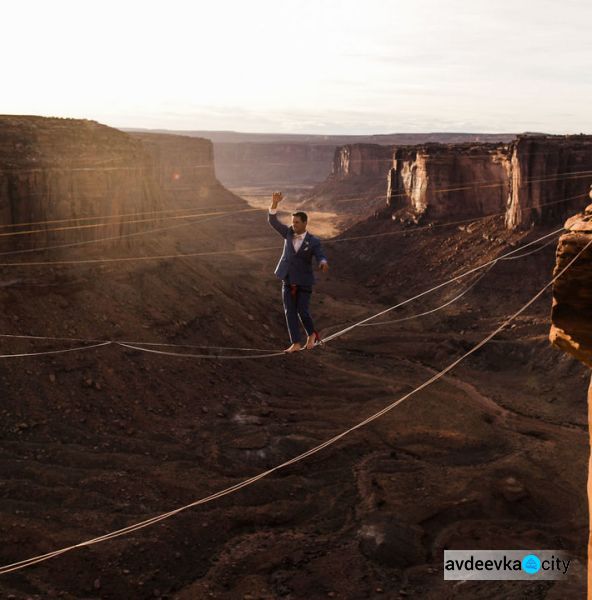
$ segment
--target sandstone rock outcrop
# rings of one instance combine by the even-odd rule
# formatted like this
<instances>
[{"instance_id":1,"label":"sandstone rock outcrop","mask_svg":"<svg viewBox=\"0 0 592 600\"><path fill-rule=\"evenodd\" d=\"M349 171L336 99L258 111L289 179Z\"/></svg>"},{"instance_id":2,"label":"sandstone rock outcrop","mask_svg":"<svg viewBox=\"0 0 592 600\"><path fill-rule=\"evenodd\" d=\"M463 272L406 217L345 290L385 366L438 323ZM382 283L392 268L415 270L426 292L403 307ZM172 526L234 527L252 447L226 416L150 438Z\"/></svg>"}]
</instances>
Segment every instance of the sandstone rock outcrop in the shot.
<instances>
[{"instance_id":1,"label":"sandstone rock outcrop","mask_svg":"<svg viewBox=\"0 0 592 600\"><path fill-rule=\"evenodd\" d=\"M356 178L367 178L371 179L376 177L384 179L385 169L393 159L393 150L392 146L384 146L376 144L354 144L342 146L336 150L334 157L331 178L338 181Z\"/></svg>"},{"instance_id":2,"label":"sandstone rock outcrop","mask_svg":"<svg viewBox=\"0 0 592 600\"><path fill-rule=\"evenodd\" d=\"M323 182L315 186L308 194L302 208L311 209L318 209L334 211L341 216L348 215L362 216L384 206L384 198L387 181L387 174L392 163L393 147L379 144L348 144L335 149L330 174Z\"/></svg>"},{"instance_id":3,"label":"sandstone rock outcrop","mask_svg":"<svg viewBox=\"0 0 592 600\"><path fill-rule=\"evenodd\" d=\"M158 170L153 160L140 141L127 134L94 121L26 116L0 116L0 224L6 227L21 223L44 222L33 227L41 231L35 234L11 237L4 236L2 249L45 246L49 244L118 236L135 230L137 225L124 223L138 214L163 209L164 199L158 184ZM76 223L63 220L80 219L79 223L92 224L95 217L111 217L106 226L77 229L63 229ZM117 215L130 215L123 220Z\"/></svg>"},{"instance_id":4,"label":"sandstone rock outcrop","mask_svg":"<svg viewBox=\"0 0 592 600\"><path fill-rule=\"evenodd\" d=\"M331 169L336 149L346 145L354 146L363 145L387 146L397 144L485 142L508 142L515 138L515 134L429 133L406 133L371 135L323 135L301 134L266 134L211 131L190 131L186 132L168 132L211 139L214 144L214 149L217 175L224 185L232 187L276 187L280 186L305 187L322 183Z\"/></svg>"},{"instance_id":5,"label":"sandstone rock outcrop","mask_svg":"<svg viewBox=\"0 0 592 600\"><path fill-rule=\"evenodd\" d=\"M216 178L214 163L214 153L212 141L206 139L179 135L144 133L131 133L132 137L141 141L146 150L150 153L157 168L159 184L162 190L170 195L175 203L190 203L210 197L214 190L218 190L221 186Z\"/></svg>"},{"instance_id":6,"label":"sandstone rock outcrop","mask_svg":"<svg viewBox=\"0 0 592 600\"><path fill-rule=\"evenodd\" d=\"M552 323L550 338L554 345L571 354L592 368L592 248L590 248L554 283L553 294ZM564 226L569 231L560 237L558 244L555 274L559 273L570 261L592 241L592 204L586 208L585 212L568 220Z\"/></svg>"},{"instance_id":7,"label":"sandstone rock outcrop","mask_svg":"<svg viewBox=\"0 0 592 600\"><path fill-rule=\"evenodd\" d=\"M325 206L329 210L339 209L354 214L368 214L375 210L378 198L385 198L387 206L397 214L400 210L414 221L431 220L443 221L502 214L509 229L526 229L532 226L560 223L569 215L582 208L587 188L592 178L592 136L564 136L522 135L510 143L487 143L396 145L357 144L342 146L336 150L332 171L326 181L315 187L309 195L308 204L313 207ZM343 199L351 199L358 202L344 203Z\"/></svg>"},{"instance_id":8,"label":"sandstone rock outcrop","mask_svg":"<svg viewBox=\"0 0 592 600\"><path fill-rule=\"evenodd\" d=\"M424 217L441 221L445 220L476 217L503 212L509 192L509 146L484 144L474 145L446 145L432 144L418 147L397 147L393 149L393 163L388 174L387 203L394 209L407 209L418 218Z\"/></svg>"},{"instance_id":9,"label":"sandstone rock outcrop","mask_svg":"<svg viewBox=\"0 0 592 600\"><path fill-rule=\"evenodd\" d=\"M505 224L510 229L528 228L534 225L560 223L570 214L582 207L592 174L592 136L536 136L522 135L510 144L492 145L435 145L416 147L395 148L393 166L389 174L389 186L387 192L387 202L395 209L408 208L418 217L441 220L505 213Z\"/></svg>"},{"instance_id":10,"label":"sandstone rock outcrop","mask_svg":"<svg viewBox=\"0 0 592 600\"><path fill-rule=\"evenodd\" d=\"M102 248L122 243L120 236L157 226L163 210L215 205L224 197L240 202L216 180L212 143L206 139L184 136L157 134L129 134L93 121L25 116L0 116L0 225L3 233L35 230L32 234L0 236L0 251L29 249L108 238ZM137 237L125 237L125 245L134 244Z\"/></svg>"},{"instance_id":11,"label":"sandstone rock outcrop","mask_svg":"<svg viewBox=\"0 0 592 600\"><path fill-rule=\"evenodd\" d=\"M217 172L223 184L231 187L256 186L276 186L294 185L303 186L315 184L323 180L328 172L334 152L334 146L325 144L285 143L215 143L215 159Z\"/></svg>"},{"instance_id":12,"label":"sandstone rock outcrop","mask_svg":"<svg viewBox=\"0 0 592 600\"><path fill-rule=\"evenodd\" d=\"M568 270L555 282L553 289L553 302L551 320L550 340L557 347L572 355L592 369L592 245L587 247L592 241L592 203L580 214L568 220L564 226L569 232L561 236L558 244L555 276L561 272L578 253L584 251ZM592 522L588 546L588 598L592 600ZM589 515L592 515L592 457L591 455L588 472L588 488ZM592 379L588 392L588 420L592 443Z\"/></svg>"},{"instance_id":13,"label":"sandstone rock outcrop","mask_svg":"<svg viewBox=\"0 0 592 600\"><path fill-rule=\"evenodd\" d=\"M574 135L570 136L522 136L512 146L510 175L511 181L506 223L509 228L525 228L535 224L561 223L569 215L581 209L585 204L585 197L592 178L592 136ZM564 202L568 198L574 198Z\"/></svg>"}]
</instances>

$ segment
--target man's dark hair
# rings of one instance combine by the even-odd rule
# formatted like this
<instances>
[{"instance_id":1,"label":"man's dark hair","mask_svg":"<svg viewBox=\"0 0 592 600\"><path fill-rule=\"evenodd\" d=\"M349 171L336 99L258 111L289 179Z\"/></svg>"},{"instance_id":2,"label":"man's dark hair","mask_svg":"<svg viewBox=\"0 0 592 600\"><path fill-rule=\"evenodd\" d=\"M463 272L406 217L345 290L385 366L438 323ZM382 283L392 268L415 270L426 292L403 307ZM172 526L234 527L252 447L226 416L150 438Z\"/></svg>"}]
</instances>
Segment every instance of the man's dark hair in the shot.
<instances>
[{"instance_id":1,"label":"man's dark hair","mask_svg":"<svg viewBox=\"0 0 592 600\"><path fill-rule=\"evenodd\" d=\"M308 219L306 212L299 211L291 214L293 215L291 216L299 217L302 222L306 223Z\"/></svg>"}]
</instances>

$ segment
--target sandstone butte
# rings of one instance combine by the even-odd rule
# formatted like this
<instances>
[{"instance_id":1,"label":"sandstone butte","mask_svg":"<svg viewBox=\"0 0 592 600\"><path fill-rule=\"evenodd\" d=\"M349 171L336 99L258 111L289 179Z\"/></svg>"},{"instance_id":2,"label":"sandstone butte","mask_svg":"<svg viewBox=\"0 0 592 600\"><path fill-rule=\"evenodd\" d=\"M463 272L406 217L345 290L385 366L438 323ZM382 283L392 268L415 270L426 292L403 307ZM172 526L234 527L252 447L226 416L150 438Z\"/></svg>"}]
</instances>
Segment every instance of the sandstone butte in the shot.
<instances>
[{"instance_id":1,"label":"sandstone butte","mask_svg":"<svg viewBox=\"0 0 592 600\"><path fill-rule=\"evenodd\" d=\"M36 234L4 238L0 242L0 251L30 249L63 243L85 243L94 239L112 240L100 247L121 246L121 236L127 246L135 243L136 237L124 237L149 226L159 226L159 216L171 208L196 208L200 205L216 205L222 195L229 194L216 179L212 141L196 137L143 133L129 134L90 120L26 116L0 115L0 224L6 226L21 223L38 223ZM82 227L68 227L64 220L81 219Z\"/></svg>"},{"instance_id":2,"label":"sandstone butte","mask_svg":"<svg viewBox=\"0 0 592 600\"><path fill-rule=\"evenodd\" d=\"M276 187L288 186L305 187L322 183L343 148L353 148L354 155L362 147L361 154L365 154L363 147L388 148L392 145L409 145L436 142L447 144L460 144L470 142L509 142L515 138L515 134L478 134L440 133L416 134L350 135L263 134L253 134L233 132L196 131L182 134L211 139L214 145L217 176L224 185L231 187L255 186L267 188L272 184ZM380 183L385 183L381 172Z\"/></svg>"},{"instance_id":3,"label":"sandstone butte","mask_svg":"<svg viewBox=\"0 0 592 600\"><path fill-rule=\"evenodd\" d=\"M588 249L554 285L550 337L551 342L557 347L574 356L592 369L592 260L592 250ZM554 272L555 276L581 251L592 241L592 203L583 212L567 220L565 227L568 232L561 236L558 243L556 267ZM592 599L592 527L590 527L590 535L588 545L588 599ZM592 455L589 464L587 489L590 515L592 513ZM592 428L592 379L588 392L588 424Z\"/></svg>"},{"instance_id":4,"label":"sandstone butte","mask_svg":"<svg viewBox=\"0 0 592 600\"><path fill-rule=\"evenodd\" d=\"M511 230L561 222L580 209L588 187L588 174L592 168L592 136L582 135L559 136L524 134L509 142L476 142L449 144L425 143L410 145L347 144L336 149L331 172L326 181L316 186L308 195L314 206L323 206L343 212L367 215L369 207L378 210L386 202L394 217L408 218L411 222L442 221L470 218L493 214L504 215L506 227Z\"/></svg>"}]
</instances>

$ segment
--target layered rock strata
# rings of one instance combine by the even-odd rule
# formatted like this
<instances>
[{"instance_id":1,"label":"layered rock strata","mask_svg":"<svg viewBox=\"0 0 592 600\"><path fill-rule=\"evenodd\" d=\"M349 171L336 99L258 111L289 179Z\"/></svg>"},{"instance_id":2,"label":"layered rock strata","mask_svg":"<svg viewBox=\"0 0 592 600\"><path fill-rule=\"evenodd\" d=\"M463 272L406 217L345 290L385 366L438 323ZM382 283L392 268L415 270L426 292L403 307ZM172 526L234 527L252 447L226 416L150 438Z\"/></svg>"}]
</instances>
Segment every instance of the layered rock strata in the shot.
<instances>
[{"instance_id":1,"label":"layered rock strata","mask_svg":"<svg viewBox=\"0 0 592 600\"><path fill-rule=\"evenodd\" d=\"M116 244L118 236L138 230L139 220L148 212L153 213L162 209L166 203L158 182L160 170L141 142L122 132L93 121L25 116L0 116L0 222L4 233L22 231L21 235L11 236L5 235L1 238L4 249L42 247L62 242L77 242L90 239L109 238Z\"/></svg>"},{"instance_id":2,"label":"layered rock strata","mask_svg":"<svg viewBox=\"0 0 592 600\"><path fill-rule=\"evenodd\" d=\"M592 136L563 136L523 135L508 143L475 143L453 144L427 143L416 145L349 144L336 149L331 172L326 181L315 187L309 195L310 206L359 214L375 210L379 198L396 214L400 211L415 222L435 220L440 222L491 215L502 215L508 229L526 229L536 225L550 225L561 222L584 206L587 188L592 180Z\"/></svg>"},{"instance_id":3,"label":"layered rock strata","mask_svg":"<svg viewBox=\"0 0 592 600\"><path fill-rule=\"evenodd\" d=\"M550 339L555 346L568 353L592 368L592 203L583 212L568 220L565 225L567 232L558 240L557 259L554 276L558 276L579 253L583 252L564 274L560 276L554 284L552 309ZM588 546L588 598L592 599L592 524ZM588 486L589 514L592 515L592 455L588 472ZM592 433L592 380L588 392L588 418L589 428Z\"/></svg>"},{"instance_id":4,"label":"layered rock strata","mask_svg":"<svg viewBox=\"0 0 592 600\"><path fill-rule=\"evenodd\" d=\"M143 133L132 133L133 137L141 142L152 157L157 169L158 182L162 190L171 196L174 203L191 203L210 198L213 192L218 190L222 187L216 178L214 163L214 153L212 141L206 139L179 135Z\"/></svg>"},{"instance_id":5,"label":"layered rock strata","mask_svg":"<svg viewBox=\"0 0 592 600\"><path fill-rule=\"evenodd\" d=\"M552 322L550 338L554 345L571 354L592 368L592 246L587 248L584 252L554 284L553 291ZM582 213L568 220L565 224L566 233L559 238L555 274L559 274L577 254L584 250L588 244L592 243L592 203Z\"/></svg>"}]
</instances>

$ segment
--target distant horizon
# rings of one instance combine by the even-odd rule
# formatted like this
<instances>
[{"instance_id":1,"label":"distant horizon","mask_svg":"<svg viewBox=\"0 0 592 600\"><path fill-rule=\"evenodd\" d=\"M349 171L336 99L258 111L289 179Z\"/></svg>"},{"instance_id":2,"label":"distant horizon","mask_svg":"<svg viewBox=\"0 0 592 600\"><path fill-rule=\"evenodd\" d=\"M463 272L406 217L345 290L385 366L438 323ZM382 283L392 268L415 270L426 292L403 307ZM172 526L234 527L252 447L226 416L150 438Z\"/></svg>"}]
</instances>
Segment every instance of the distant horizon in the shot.
<instances>
[{"instance_id":1,"label":"distant horizon","mask_svg":"<svg viewBox=\"0 0 592 600\"><path fill-rule=\"evenodd\" d=\"M475 135L500 136L539 135L562 136L580 135L587 136L592 134L584 131L572 132L539 131L529 130L519 131L503 130L497 131L475 130L398 130L360 133L342 132L331 132L299 131L295 132L275 130L269 131L259 131L242 129L210 129L195 127L178 128L174 127L155 127L120 125L111 123L89 116L79 116L52 114L28 113L0 113L0 117L22 117L67 119L93 121L106 126L123 131L163 131L176 133L181 132L191 132L224 134L289 136L348 137L368 137L406 135Z\"/></svg>"},{"instance_id":2,"label":"distant horizon","mask_svg":"<svg viewBox=\"0 0 592 600\"><path fill-rule=\"evenodd\" d=\"M561 133L556 134L546 131L490 131L472 130L468 131L452 130L438 130L405 131L399 130L393 131L366 133L335 132L321 133L310 131L300 132L274 131L262 131L231 129L208 129L196 127L192 128L153 127L116 125L91 117L50 114L1 113L0 117L22 117L68 119L93 121L123 131L160 131L183 132L222 133L253 135L278 135L301 136L340 137L347 137L358 136L363 137L372 136L449 134L468 135L520 135L524 134L553 135L592 135L581 132L577 134Z\"/></svg>"},{"instance_id":3,"label":"distant horizon","mask_svg":"<svg viewBox=\"0 0 592 600\"><path fill-rule=\"evenodd\" d=\"M507 129L495 130L473 129L422 129L407 130L403 129L359 132L341 131L325 131L321 132L309 130L301 131L263 130L227 128L207 128L195 126L177 127L170 126L124 125L108 121L92 116L48 113L48 114L35 113L1 112L0 116L15 117L31 117L84 120L93 121L119 130L140 131L202 132L256 135L316 136L336 137L371 136L447 134L470 135L523 135L527 134L544 135L592 135L592 126L589 133L582 130L565 131L541 130L513 130Z\"/></svg>"},{"instance_id":4,"label":"distant horizon","mask_svg":"<svg viewBox=\"0 0 592 600\"><path fill-rule=\"evenodd\" d=\"M115 129L134 131L201 131L211 133L243 133L249 135L317 135L323 137L364 136L393 135L414 135L437 134L444 134L449 133L463 135L473 135L477 134L490 135L519 135L523 133L535 133L543 135L556 135L550 134L546 131L521 131L517 132L513 131L455 131L451 130L435 131L389 131L382 133L315 133L311 131L300 131L295 133L286 131L254 131L243 129L172 129L165 127L117 127L109 125ZM102 125L108 125L106 122Z\"/></svg>"},{"instance_id":5,"label":"distant horizon","mask_svg":"<svg viewBox=\"0 0 592 600\"><path fill-rule=\"evenodd\" d=\"M378 133L351 133L347 132L333 133L316 133L311 131L303 132L261 131L229 129L207 129L199 128L191 129L187 128L181 129L158 127L151 128L141 127L134 127L116 126L108 125L117 129L133 131L188 131L208 133L227 133L253 135L280 135L303 136L323 136L327 137L362 136L416 135L443 134L474 135L518 135L526 133L534 133L544 135L556 135L545 132L523 132L501 131L488 132L486 131L455 131L451 130L433 131L390 131Z\"/></svg>"}]
</instances>

